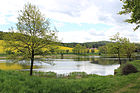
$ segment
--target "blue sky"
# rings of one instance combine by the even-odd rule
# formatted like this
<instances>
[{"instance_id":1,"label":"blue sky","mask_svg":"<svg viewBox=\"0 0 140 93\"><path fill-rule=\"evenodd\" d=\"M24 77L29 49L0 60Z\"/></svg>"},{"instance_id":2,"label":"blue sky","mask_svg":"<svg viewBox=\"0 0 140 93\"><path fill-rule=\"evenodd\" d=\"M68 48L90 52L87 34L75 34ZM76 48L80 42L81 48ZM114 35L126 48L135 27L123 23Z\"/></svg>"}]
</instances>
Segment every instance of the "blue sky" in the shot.
<instances>
[{"instance_id":1,"label":"blue sky","mask_svg":"<svg viewBox=\"0 0 140 93\"><path fill-rule=\"evenodd\" d=\"M81 30L85 30L85 31L93 28L99 31L101 30L105 30L110 28L113 26L109 25L100 23L96 24L82 23L79 24L75 23L64 22L62 23L59 21L55 20L51 20L52 23L56 23L52 25L55 26L57 26L57 29L62 32L67 32L76 30L80 31Z\"/></svg>"},{"instance_id":2,"label":"blue sky","mask_svg":"<svg viewBox=\"0 0 140 93\"><path fill-rule=\"evenodd\" d=\"M17 22L18 11L23 9L24 4L28 2L32 2L31 3L36 5L46 17L47 18L49 18L51 23L52 27L55 26L58 30L58 38L63 42L92 42L96 41L109 40L109 38L118 32L119 32L122 37L126 37L130 39L131 42L140 42L140 32L139 30L134 32L133 29L136 26L133 24L129 24L124 22L125 19L129 18L129 15L118 15L117 13L121 10L122 4L123 3L119 1L121 0L2 0L0 4L0 31L8 31L8 30L11 26L15 27L15 25Z\"/></svg>"}]
</instances>

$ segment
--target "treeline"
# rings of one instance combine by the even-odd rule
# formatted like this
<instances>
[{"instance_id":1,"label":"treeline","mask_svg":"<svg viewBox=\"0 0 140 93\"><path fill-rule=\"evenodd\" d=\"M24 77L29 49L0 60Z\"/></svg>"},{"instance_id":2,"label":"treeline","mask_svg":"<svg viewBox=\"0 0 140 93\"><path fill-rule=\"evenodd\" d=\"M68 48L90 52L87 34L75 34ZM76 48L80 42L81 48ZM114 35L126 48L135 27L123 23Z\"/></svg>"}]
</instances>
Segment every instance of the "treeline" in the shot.
<instances>
[{"instance_id":1,"label":"treeline","mask_svg":"<svg viewBox=\"0 0 140 93\"><path fill-rule=\"evenodd\" d=\"M92 42L78 43L61 43L62 46L69 47L73 48L74 47L78 44L80 44L80 45L85 47L88 48L97 48L101 46L103 46L109 43L112 43L108 41L100 41L98 42Z\"/></svg>"},{"instance_id":2,"label":"treeline","mask_svg":"<svg viewBox=\"0 0 140 93\"><path fill-rule=\"evenodd\" d=\"M84 47L85 48L98 48L102 46L104 46L113 42L109 41L99 41L97 42L91 42L79 43L60 43L60 46L68 47L72 48L76 47L77 44L78 44ZM0 31L0 40L3 40L4 35L8 34L11 32L6 32ZM135 43L136 48L135 51L136 52L140 52L140 44L139 43ZM65 50L65 53L69 53L69 50ZM53 50L52 49L52 51L53 51ZM64 50L63 51L64 53ZM74 53L74 50L73 51ZM62 51L61 50L61 52L62 52Z\"/></svg>"},{"instance_id":3,"label":"treeline","mask_svg":"<svg viewBox=\"0 0 140 93\"><path fill-rule=\"evenodd\" d=\"M6 32L0 31L0 40L3 40L4 35L8 34L10 32Z\"/></svg>"},{"instance_id":4,"label":"treeline","mask_svg":"<svg viewBox=\"0 0 140 93\"><path fill-rule=\"evenodd\" d=\"M140 44L131 43L129 39L130 38L122 37L118 36L121 34L118 33L116 34L111 38L109 39L113 42L108 44L107 44L104 46L99 47L99 49L100 53L105 54L110 56L108 57L118 57L120 65L121 63L122 65L121 60L121 59L119 58L124 57L130 58L128 59L130 60L134 57L136 56L136 52L138 54L140 50Z\"/></svg>"},{"instance_id":5,"label":"treeline","mask_svg":"<svg viewBox=\"0 0 140 93\"><path fill-rule=\"evenodd\" d=\"M93 42L79 43L61 43L60 45L65 47L69 47L73 48L74 47L78 44L80 44L80 45L85 47L88 48L97 48L101 46L103 46L111 42L107 41L100 41L98 42ZM3 40L3 37L4 35L9 33L10 32L6 32L0 31L0 40Z\"/></svg>"}]
</instances>

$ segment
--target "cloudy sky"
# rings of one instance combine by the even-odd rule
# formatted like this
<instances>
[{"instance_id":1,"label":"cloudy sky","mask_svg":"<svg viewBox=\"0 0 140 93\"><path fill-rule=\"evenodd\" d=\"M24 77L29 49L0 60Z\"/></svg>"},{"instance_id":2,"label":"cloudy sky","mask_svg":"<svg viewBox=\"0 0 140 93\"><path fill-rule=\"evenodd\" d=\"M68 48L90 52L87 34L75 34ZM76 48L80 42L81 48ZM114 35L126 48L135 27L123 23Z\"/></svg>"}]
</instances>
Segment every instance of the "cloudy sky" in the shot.
<instances>
[{"instance_id":1,"label":"cloudy sky","mask_svg":"<svg viewBox=\"0 0 140 93\"><path fill-rule=\"evenodd\" d=\"M32 2L31 3L36 5L46 17L50 19L51 23L51 25L56 27L57 28L59 32L58 33L59 40L63 42L92 42L96 41L109 40L110 37L118 32L119 32L122 37L126 37L130 39L131 42L140 42L140 32L138 28L138 30L134 32L133 29L135 25L122 22L126 19L130 17L127 15L118 15L117 13L121 10L122 4L123 3L119 1L121 0L2 0L0 4L0 31L8 31L8 30L12 25L14 28L17 21L18 11L23 9L24 4L28 2Z\"/></svg>"}]
</instances>

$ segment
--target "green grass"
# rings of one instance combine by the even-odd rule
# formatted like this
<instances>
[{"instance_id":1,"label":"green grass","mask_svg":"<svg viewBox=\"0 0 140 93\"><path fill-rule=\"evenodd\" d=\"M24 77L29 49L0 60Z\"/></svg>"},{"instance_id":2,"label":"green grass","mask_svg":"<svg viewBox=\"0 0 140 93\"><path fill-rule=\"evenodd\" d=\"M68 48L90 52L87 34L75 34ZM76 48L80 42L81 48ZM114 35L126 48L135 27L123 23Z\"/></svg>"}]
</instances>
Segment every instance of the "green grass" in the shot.
<instances>
[{"instance_id":1,"label":"green grass","mask_svg":"<svg viewBox=\"0 0 140 93\"><path fill-rule=\"evenodd\" d=\"M34 76L29 76L29 73L27 72L15 71L6 71L0 70L0 93L114 93L117 91L118 91L117 93L138 93L140 88L140 81L139 76L140 78L140 72L136 73L133 73L125 76L123 75L117 75L113 76L111 75L107 76L91 75L87 75L84 73L83 72L79 73L73 73L68 77L59 77L55 78L56 74L52 72L46 73L39 72L39 73L36 72ZM140 70L140 61L132 61L134 62L130 62L134 65ZM82 76L77 78L75 74Z\"/></svg>"}]
</instances>

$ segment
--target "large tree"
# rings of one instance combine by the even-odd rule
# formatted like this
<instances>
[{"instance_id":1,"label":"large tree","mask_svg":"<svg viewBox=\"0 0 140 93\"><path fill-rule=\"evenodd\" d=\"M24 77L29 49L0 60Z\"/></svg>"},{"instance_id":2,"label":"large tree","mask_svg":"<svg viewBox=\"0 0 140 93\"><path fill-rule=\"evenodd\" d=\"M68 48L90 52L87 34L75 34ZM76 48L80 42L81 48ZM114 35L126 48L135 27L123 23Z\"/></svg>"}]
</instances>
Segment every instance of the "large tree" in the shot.
<instances>
[{"instance_id":1,"label":"large tree","mask_svg":"<svg viewBox=\"0 0 140 93\"><path fill-rule=\"evenodd\" d=\"M130 14L130 16L131 14L130 19L126 19L125 22L132 23L130 24L135 23L136 25L137 26L133 29L136 30L140 27L140 0L119 0L122 1L124 3L122 8L123 10L118 13L121 14Z\"/></svg>"},{"instance_id":2,"label":"large tree","mask_svg":"<svg viewBox=\"0 0 140 93\"><path fill-rule=\"evenodd\" d=\"M30 59L31 64L30 69L30 75L32 75L33 69L33 67L35 55L44 55L42 54L46 53L45 48L51 47L50 46L51 44L55 44L57 41L56 31L50 29L49 20L43 15L42 15L40 11L36 6L29 3L26 3L22 11L21 9L19 12L18 21L17 25L16 23L17 28L15 32L12 28L12 33L7 34L4 39L5 39L7 48L11 50L9 51L14 51L15 53L11 54L12 58L17 58L18 55L18 58L29 59Z\"/></svg>"}]
</instances>

